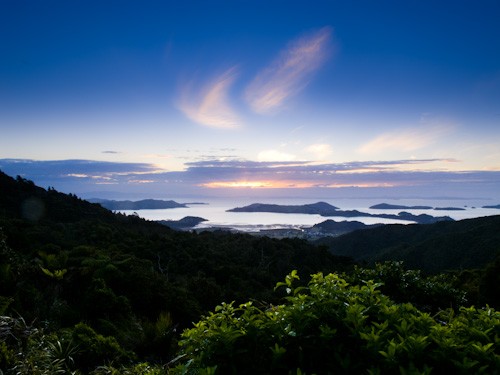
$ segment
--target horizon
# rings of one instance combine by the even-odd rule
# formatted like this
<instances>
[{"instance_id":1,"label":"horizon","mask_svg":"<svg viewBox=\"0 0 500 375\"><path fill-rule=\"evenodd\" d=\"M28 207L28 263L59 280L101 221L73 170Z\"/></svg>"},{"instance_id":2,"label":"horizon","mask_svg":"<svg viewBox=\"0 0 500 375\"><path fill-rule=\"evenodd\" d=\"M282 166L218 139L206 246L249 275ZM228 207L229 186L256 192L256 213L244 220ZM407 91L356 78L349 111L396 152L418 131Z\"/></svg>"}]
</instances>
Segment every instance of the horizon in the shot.
<instances>
[{"instance_id":1,"label":"horizon","mask_svg":"<svg viewBox=\"0 0 500 375\"><path fill-rule=\"evenodd\" d=\"M500 204L500 49L495 47L500 39L500 5L492 1L454 3L453 12L447 4L436 4L429 1L401 3L363 1L356 4L315 0L307 3L227 1L177 3L152 1L140 6L118 2L10 2L0 4L0 29L5 38L0 69L0 170L12 176L20 175L43 187L88 198L247 197L251 198L342 199L481 199Z\"/></svg>"}]
</instances>

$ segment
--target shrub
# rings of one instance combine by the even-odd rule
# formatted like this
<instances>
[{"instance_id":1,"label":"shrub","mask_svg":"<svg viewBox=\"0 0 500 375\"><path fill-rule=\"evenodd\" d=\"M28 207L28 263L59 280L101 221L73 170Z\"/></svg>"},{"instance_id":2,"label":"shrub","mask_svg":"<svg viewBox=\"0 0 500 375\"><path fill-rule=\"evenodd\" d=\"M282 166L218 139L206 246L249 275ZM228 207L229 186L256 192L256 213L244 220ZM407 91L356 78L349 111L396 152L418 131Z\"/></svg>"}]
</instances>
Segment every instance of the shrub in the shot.
<instances>
[{"instance_id":1,"label":"shrub","mask_svg":"<svg viewBox=\"0 0 500 375\"><path fill-rule=\"evenodd\" d=\"M450 308L458 309L458 307L463 305L467 302L466 293L455 286L458 282L456 276L449 274L441 274L429 276L424 276L420 270L409 270L405 269L403 262L393 261L389 261L382 263L377 263L373 268L369 268L354 266L354 271L345 277L348 282L354 284L362 284L370 279L380 284L380 291L398 303L410 302L421 310L428 312L436 312L443 309Z\"/></svg>"},{"instance_id":2,"label":"shrub","mask_svg":"<svg viewBox=\"0 0 500 375\"><path fill-rule=\"evenodd\" d=\"M100 365L114 361L120 362L132 359L133 355L121 348L116 339L111 336L105 336L98 334L90 327L84 323L80 323L75 326L71 332L71 338L74 343L79 349L78 355L74 358L77 368L92 369Z\"/></svg>"},{"instance_id":3,"label":"shrub","mask_svg":"<svg viewBox=\"0 0 500 375\"><path fill-rule=\"evenodd\" d=\"M298 279L296 272L291 272L280 286L286 287L288 295L283 305L259 308L250 302L237 306L232 303L222 304L184 333L180 342L182 362L172 370L172 374L225 373L348 373L391 374L408 373L495 373L500 371L500 313L492 309L460 308L456 315L451 309L442 312L434 317L419 310L409 303L397 304L378 290L379 284L367 280L364 285L350 285L337 274L324 275L320 273L313 275L307 287L293 288L293 281Z\"/></svg>"}]
</instances>

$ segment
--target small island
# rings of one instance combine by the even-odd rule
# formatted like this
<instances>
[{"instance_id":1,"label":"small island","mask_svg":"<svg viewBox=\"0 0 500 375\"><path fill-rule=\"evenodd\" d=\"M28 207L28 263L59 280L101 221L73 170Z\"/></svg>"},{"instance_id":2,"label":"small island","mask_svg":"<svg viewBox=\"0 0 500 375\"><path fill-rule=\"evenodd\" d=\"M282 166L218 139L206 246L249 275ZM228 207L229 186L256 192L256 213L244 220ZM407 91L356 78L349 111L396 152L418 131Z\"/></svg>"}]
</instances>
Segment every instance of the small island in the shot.
<instances>
[{"instance_id":1,"label":"small island","mask_svg":"<svg viewBox=\"0 0 500 375\"><path fill-rule=\"evenodd\" d=\"M176 230L188 230L193 228L202 222L208 221L206 219L199 217L187 216L179 220L163 220L157 221L157 222L170 228Z\"/></svg>"},{"instance_id":2,"label":"small island","mask_svg":"<svg viewBox=\"0 0 500 375\"><path fill-rule=\"evenodd\" d=\"M483 206L483 208L492 209L500 209L500 204L496 205L491 205Z\"/></svg>"}]
</instances>

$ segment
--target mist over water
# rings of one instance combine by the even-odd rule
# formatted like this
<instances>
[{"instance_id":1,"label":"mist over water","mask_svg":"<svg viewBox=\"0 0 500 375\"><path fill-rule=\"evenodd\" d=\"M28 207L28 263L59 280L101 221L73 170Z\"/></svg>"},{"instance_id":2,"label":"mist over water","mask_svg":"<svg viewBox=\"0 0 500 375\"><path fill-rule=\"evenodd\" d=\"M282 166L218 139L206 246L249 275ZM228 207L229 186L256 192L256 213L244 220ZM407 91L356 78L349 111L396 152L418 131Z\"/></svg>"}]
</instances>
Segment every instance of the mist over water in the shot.
<instances>
[{"instance_id":1,"label":"mist over water","mask_svg":"<svg viewBox=\"0 0 500 375\"><path fill-rule=\"evenodd\" d=\"M409 221L368 217L326 217L318 215L250 212L227 212L227 210L248 205L254 203L262 203L284 205L298 205L315 203L319 201L324 201L343 210L356 210L371 214L396 214L404 210L384 210L372 209L368 207L381 203L405 206L421 206L462 208L465 210L405 210L415 215L424 214L435 216L448 216L456 220L500 214L500 210L481 208L485 205L499 204L488 200L444 200L414 199L337 199L263 198L213 198L188 201L184 198L172 199L180 203L201 202L206 204L190 204L185 208L142 210L135 211L139 216L148 220L179 220L187 216L195 216L207 219L196 228L220 227L237 229L243 231L255 231L261 229L273 229L309 227L329 219L337 221L358 221L368 224L382 223L387 224L397 223L402 224L409 224ZM126 210L121 212L131 215L135 212Z\"/></svg>"}]
</instances>

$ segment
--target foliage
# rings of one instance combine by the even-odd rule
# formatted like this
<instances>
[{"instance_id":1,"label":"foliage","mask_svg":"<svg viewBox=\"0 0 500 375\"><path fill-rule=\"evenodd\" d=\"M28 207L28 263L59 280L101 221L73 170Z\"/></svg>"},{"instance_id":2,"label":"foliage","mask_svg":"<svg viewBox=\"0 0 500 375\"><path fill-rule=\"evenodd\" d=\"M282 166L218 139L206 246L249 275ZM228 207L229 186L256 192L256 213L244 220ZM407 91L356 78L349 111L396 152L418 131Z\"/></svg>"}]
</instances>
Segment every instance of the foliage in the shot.
<instances>
[{"instance_id":1,"label":"foliage","mask_svg":"<svg viewBox=\"0 0 500 375\"><path fill-rule=\"evenodd\" d=\"M167 370L163 366L157 365L152 365L146 362L134 365L128 366L121 366L117 368L113 366L109 365L105 365L97 367L94 371L91 372L91 375L167 375Z\"/></svg>"},{"instance_id":2,"label":"foliage","mask_svg":"<svg viewBox=\"0 0 500 375\"><path fill-rule=\"evenodd\" d=\"M244 301L251 298L273 302L280 299L269 290L294 267L305 273L347 269L351 264L302 240L278 240L224 232L202 233L178 232L161 225L132 216L116 214L71 195L62 194L52 189L45 190L22 178L13 179L0 172L0 309L3 314L23 317L26 321L33 322L48 335L55 334L61 342L72 341L81 349L74 357L76 366L82 366L83 358L88 357L89 366L102 366L111 359L119 369L135 354L139 359L153 363L166 363L174 357L179 332L223 300ZM11 350L16 347L8 343L1 346L2 359L9 361Z\"/></svg>"},{"instance_id":3,"label":"foliage","mask_svg":"<svg viewBox=\"0 0 500 375\"><path fill-rule=\"evenodd\" d=\"M287 373L291 370L303 373L366 373L375 374L424 373L494 373L500 371L500 313L488 307L481 309L462 307L456 315L452 310L443 311L434 317L419 310L409 303L397 304L379 291L379 284L367 280L363 286L349 284L337 274L314 274L306 287L294 288L292 284L299 276L293 271L281 285L285 286L289 294L285 304L260 308L250 302L236 306L232 303L220 305L191 329L185 331L180 342L182 361L172 372L176 374L204 373L212 369L216 373Z\"/></svg>"},{"instance_id":4,"label":"foliage","mask_svg":"<svg viewBox=\"0 0 500 375\"><path fill-rule=\"evenodd\" d=\"M381 284L379 288L381 292L397 302L410 302L422 310L429 312L436 312L443 309L452 308L456 309L461 306L467 303L466 293L457 287L458 282L457 277L451 274L442 274L426 276L419 270L409 270L405 268L403 262L388 261L383 263L376 263L372 268L355 266L352 272L344 275L345 279L352 284L362 284L370 280Z\"/></svg>"},{"instance_id":5,"label":"foliage","mask_svg":"<svg viewBox=\"0 0 500 375\"><path fill-rule=\"evenodd\" d=\"M124 350L119 344L115 338L110 336L106 337L97 333L87 325L83 323L78 323L70 333L70 340L80 349L74 359L78 368L92 369L103 363L115 361L120 362L133 359L133 354Z\"/></svg>"},{"instance_id":6,"label":"foliage","mask_svg":"<svg viewBox=\"0 0 500 375\"><path fill-rule=\"evenodd\" d=\"M164 226L135 217L112 213L99 206L51 189L45 190L22 178L14 180L0 172L0 341L0 368L7 374L77 373L151 375L165 374L168 367L179 365L173 372L233 372L320 373L332 368L342 373L344 365L354 372L372 360L374 373L378 367L389 372L399 372L388 358L394 355L404 370L412 369L410 358L420 372L440 361L430 355L412 358L404 349L409 339L397 329L404 319L414 337L425 337L426 349L439 354L438 327L429 334L422 325L444 327L443 335L457 353L446 356L451 360L464 353L473 371L478 372L484 364L490 366L491 352L498 353L498 344L488 347L497 330L497 313L490 309L492 321L487 321L479 309L467 314L458 308L465 300L457 285L466 286L469 301L499 306L498 288L499 262L493 263L484 270L470 270L454 278L449 275L424 276L420 271L405 270L401 263L385 263L370 269L355 267L350 259L334 256L324 247L317 247L298 239L275 239L223 232L175 232ZM345 272L337 278L335 291L321 292L319 275L316 289L298 279L298 274ZM181 353L177 353L179 333L221 302L233 300L197 324L208 330L188 330L183 336ZM440 309L453 306L454 312L438 313L433 320L405 302L411 302L425 312L435 314ZM470 335L478 336L468 350L463 349ZM284 288L272 289L284 277ZM450 327L458 327L462 324L460 336ZM479 358L478 349L484 350L486 359ZM282 296L288 296L285 305L280 305ZM372 327L379 338L370 338ZM373 241L373 246L378 252L380 243ZM486 338L472 330L485 331ZM478 239L477 229L471 237ZM391 340L396 346L392 353Z\"/></svg>"},{"instance_id":7,"label":"foliage","mask_svg":"<svg viewBox=\"0 0 500 375\"><path fill-rule=\"evenodd\" d=\"M78 353L78 349L71 340L62 340L54 334L46 334L43 329L38 329L28 324L21 318L14 318L3 315L0 319L0 337L2 340L0 347L1 351L0 364L0 369L5 368L5 374L28 375L71 374L76 374L74 356Z\"/></svg>"},{"instance_id":8,"label":"foliage","mask_svg":"<svg viewBox=\"0 0 500 375\"><path fill-rule=\"evenodd\" d=\"M317 243L327 246L333 254L351 257L358 262L367 262L371 264L388 260L404 261L408 267L434 273L452 270L483 268L494 260L500 253L500 215L463 220L452 222L439 222L434 224L418 225L384 225L376 228L352 232L342 236L320 239Z\"/></svg>"}]
</instances>

